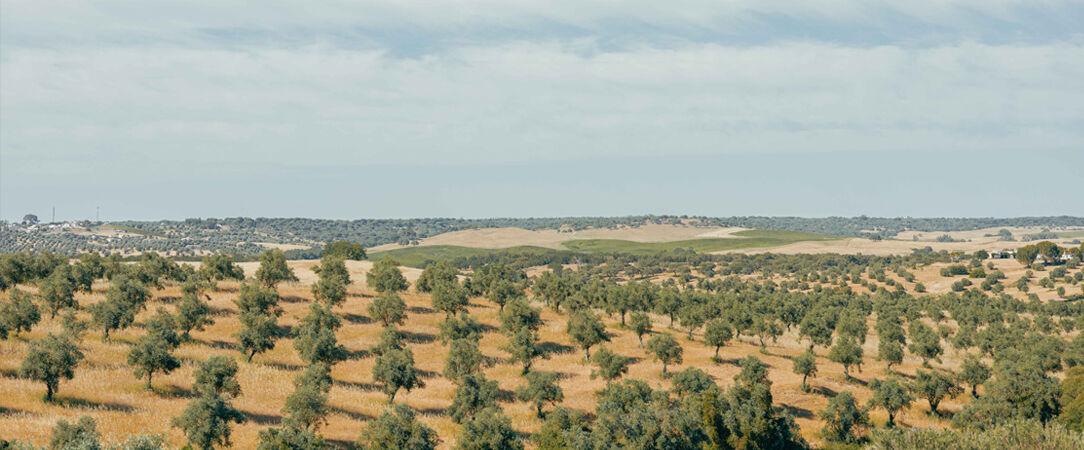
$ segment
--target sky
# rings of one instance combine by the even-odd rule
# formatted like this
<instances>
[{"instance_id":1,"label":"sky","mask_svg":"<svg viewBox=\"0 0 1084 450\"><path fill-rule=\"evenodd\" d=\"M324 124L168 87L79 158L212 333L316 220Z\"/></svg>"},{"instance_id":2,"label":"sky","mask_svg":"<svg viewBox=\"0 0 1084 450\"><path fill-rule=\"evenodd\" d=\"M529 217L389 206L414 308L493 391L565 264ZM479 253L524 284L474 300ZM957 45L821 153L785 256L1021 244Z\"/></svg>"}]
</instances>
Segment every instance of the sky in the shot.
<instances>
[{"instance_id":1,"label":"sky","mask_svg":"<svg viewBox=\"0 0 1084 450\"><path fill-rule=\"evenodd\" d=\"M1008 0L711 0L639 1L397 0L297 2L291 1L68 1L6 0L0 3L0 219L17 220L27 213L58 220L93 219L99 206L103 220L241 216L342 218L563 216L636 214L854 216L969 216L1084 215L1084 1Z\"/></svg>"}]
</instances>

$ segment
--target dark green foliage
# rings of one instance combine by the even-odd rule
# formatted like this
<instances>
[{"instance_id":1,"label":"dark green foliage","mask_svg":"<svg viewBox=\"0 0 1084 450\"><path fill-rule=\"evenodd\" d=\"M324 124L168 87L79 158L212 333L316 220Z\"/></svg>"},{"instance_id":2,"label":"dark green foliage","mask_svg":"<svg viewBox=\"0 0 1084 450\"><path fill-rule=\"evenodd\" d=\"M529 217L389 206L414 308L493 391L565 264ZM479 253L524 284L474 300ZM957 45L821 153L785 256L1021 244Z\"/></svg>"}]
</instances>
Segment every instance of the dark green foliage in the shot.
<instances>
[{"instance_id":1,"label":"dark green foliage","mask_svg":"<svg viewBox=\"0 0 1084 450\"><path fill-rule=\"evenodd\" d=\"M369 287L380 293L387 292L398 292L407 290L408 284L398 267L399 265L398 261L390 258L385 258L373 264L373 267L367 274L366 282Z\"/></svg>"},{"instance_id":2,"label":"dark green foliage","mask_svg":"<svg viewBox=\"0 0 1084 450\"><path fill-rule=\"evenodd\" d=\"M167 374L180 367L180 363L171 353L175 346L170 340L170 335L162 331L155 332L148 328L148 333L139 339L135 345L131 348L127 356L128 365L134 366L134 375L138 378L146 377L146 386L150 390L153 375L156 371ZM177 337L174 332L171 337Z\"/></svg>"},{"instance_id":3,"label":"dark green foliage","mask_svg":"<svg viewBox=\"0 0 1084 450\"><path fill-rule=\"evenodd\" d=\"M321 363L313 363L303 373L297 376L294 382L295 390L286 400L285 405L282 411L286 417L284 424L288 427L303 430L314 430L326 421L326 416L330 412L328 404L328 396L332 383L328 366Z\"/></svg>"},{"instance_id":4,"label":"dark green foliage","mask_svg":"<svg viewBox=\"0 0 1084 450\"><path fill-rule=\"evenodd\" d=\"M259 441L257 445L257 450L292 450L296 449L315 450L321 450L332 449L331 445L324 441L323 437L318 435L311 431L288 426L284 426L280 428L266 428L260 431L258 435Z\"/></svg>"},{"instance_id":5,"label":"dark green foliage","mask_svg":"<svg viewBox=\"0 0 1084 450\"><path fill-rule=\"evenodd\" d=\"M394 326L390 326L384 328L380 336L380 341L369 350L374 354L379 355L383 355L389 351L405 349L402 333L397 330Z\"/></svg>"},{"instance_id":6,"label":"dark green foliage","mask_svg":"<svg viewBox=\"0 0 1084 450\"><path fill-rule=\"evenodd\" d=\"M828 356L829 360L842 364L844 368L844 373L846 377L850 377L849 369L851 365L861 367L863 355L863 350L859 343L851 335L843 335L831 349Z\"/></svg>"},{"instance_id":7,"label":"dark green foliage","mask_svg":"<svg viewBox=\"0 0 1084 450\"><path fill-rule=\"evenodd\" d=\"M375 320L379 321L386 327L395 324L402 324L406 317L406 306L402 299L395 292L386 292L377 296L368 307L368 312Z\"/></svg>"},{"instance_id":8,"label":"dark green foliage","mask_svg":"<svg viewBox=\"0 0 1084 450\"><path fill-rule=\"evenodd\" d=\"M21 364L19 372L20 376L45 383L47 389L45 399L48 401L52 399L62 379L72 379L74 375L74 369L85 357L68 335L64 334L58 336L49 333L45 338L31 342L26 356Z\"/></svg>"},{"instance_id":9,"label":"dark green foliage","mask_svg":"<svg viewBox=\"0 0 1084 450\"><path fill-rule=\"evenodd\" d=\"M329 256L358 261L366 259L367 255L365 249L360 243L342 240L339 241L329 242L324 246L322 253L323 258Z\"/></svg>"},{"instance_id":10,"label":"dark green foliage","mask_svg":"<svg viewBox=\"0 0 1084 450\"><path fill-rule=\"evenodd\" d=\"M382 412L378 418L370 423L361 434L358 441L358 446L363 450L393 449L410 450L434 450L440 441L435 431L416 420L416 414L409 406L402 404L396 404Z\"/></svg>"},{"instance_id":11,"label":"dark green foliage","mask_svg":"<svg viewBox=\"0 0 1084 450\"><path fill-rule=\"evenodd\" d=\"M441 322L439 335L441 342L446 344L451 341L458 339L467 339L477 343L481 338L484 329L482 325L475 320L470 314L464 312L455 317L447 318Z\"/></svg>"},{"instance_id":12,"label":"dark green foliage","mask_svg":"<svg viewBox=\"0 0 1084 450\"><path fill-rule=\"evenodd\" d=\"M943 353L943 349L940 343L940 338L934 330L925 324L918 321L912 321L908 331L910 342L908 349L916 356L920 357L923 361L924 366L929 367L928 361L932 359L940 361L939 356Z\"/></svg>"},{"instance_id":13,"label":"dark green foliage","mask_svg":"<svg viewBox=\"0 0 1084 450\"><path fill-rule=\"evenodd\" d=\"M525 374L529 371L534 360L540 357L545 358L549 357L538 344L538 338L536 333L527 328L520 328L511 336L506 344L500 348L510 354L510 362L517 362L523 365L523 373Z\"/></svg>"},{"instance_id":14,"label":"dark green foliage","mask_svg":"<svg viewBox=\"0 0 1084 450\"><path fill-rule=\"evenodd\" d=\"M486 379L484 374L471 374L460 378L452 402L447 411L450 418L456 423L461 424L469 420L484 408L496 406L496 401L499 394L499 388L496 381Z\"/></svg>"},{"instance_id":15,"label":"dark green foliage","mask_svg":"<svg viewBox=\"0 0 1084 450\"><path fill-rule=\"evenodd\" d=\"M143 309L150 295L146 287L140 282L124 277L115 278L106 295L106 299L91 306L91 312L95 323L104 330L103 339L108 339L110 330L128 328L134 321L136 313Z\"/></svg>"},{"instance_id":16,"label":"dark green foliage","mask_svg":"<svg viewBox=\"0 0 1084 450\"><path fill-rule=\"evenodd\" d=\"M230 403L214 392L208 390L200 393L199 397L191 401L182 415L173 419L172 426L182 429L190 446L203 450L211 450L216 445L228 447L232 445L230 438L231 432L230 423L242 423L246 420L244 414L233 407Z\"/></svg>"},{"instance_id":17,"label":"dark green foliage","mask_svg":"<svg viewBox=\"0 0 1084 450\"><path fill-rule=\"evenodd\" d=\"M382 390L389 398L388 403L392 403L397 392L401 389L409 391L416 387L424 386L414 365L413 352L408 348L398 350L389 350L377 358L373 371L374 381L382 384Z\"/></svg>"},{"instance_id":18,"label":"dark green foliage","mask_svg":"<svg viewBox=\"0 0 1084 450\"><path fill-rule=\"evenodd\" d=\"M38 294L44 302L46 309L50 313L50 317L54 317L57 312L66 308L73 308L77 306L74 297L74 291L75 287L74 282L71 278L71 273L70 266L65 263L53 270L49 276L40 283Z\"/></svg>"},{"instance_id":19,"label":"dark green foliage","mask_svg":"<svg viewBox=\"0 0 1084 450\"><path fill-rule=\"evenodd\" d=\"M63 419L59 420L53 429L51 435L48 448L60 450L94 450L103 448L100 443L101 437L100 433L97 431L95 421L89 416L81 416L77 422L71 423Z\"/></svg>"},{"instance_id":20,"label":"dark green foliage","mask_svg":"<svg viewBox=\"0 0 1084 450\"><path fill-rule=\"evenodd\" d=\"M590 360L590 347L610 339L605 329L605 326L598 317L589 311L585 310L575 312L570 316L566 327L566 331L575 343L585 350L585 359Z\"/></svg>"},{"instance_id":21,"label":"dark green foliage","mask_svg":"<svg viewBox=\"0 0 1084 450\"><path fill-rule=\"evenodd\" d=\"M682 361L683 350L676 340L668 333L661 333L654 336L648 341L647 346L648 352L652 354L655 360L660 361L663 365L663 375L665 376L667 372L667 367L672 364L680 364Z\"/></svg>"},{"instance_id":22,"label":"dark green foliage","mask_svg":"<svg viewBox=\"0 0 1084 450\"><path fill-rule=\"evenodd\" d=\"M985 394L956 414L953 419L954 425L984 428L998 425L1017 419L1035 420L1045 423L1055 418L1061 411L1061 387L1056 379L1045 374L1042 370L1026 360L999 362L995 367L995 372L992 380L986 384Z\"/></svg>"},{"instance_id":23,"label":"dark green foliage","mask_svg":"<svg viewBox=\"0 0 1084 450\"><path fill-rule=\"evenodd\" d=\"M465 312L469 301L467 289L457 282L453 281L451 282L438 282L432 287L432 291L430 295L432 304L436 310L444 312L448 318L460 312Z\"/></svg>"},{"instance_id":24,"label":"dark green foliage","mask_svg":"<svg viewBox=\"0 0 1084 450\"><path fill-rule=\"evenodd\" d=\"M434 291L438 286L443 284L447 285L458 284L458 279L459 271L446 260L440 260L425 267L415 284L416 290L421 293L429 293Z\"/></svg>"},{"instance_id":25,"label":"dark green foliage","mask_svg":"<svg viewBox=\"0 0 1084 450\"><path fill-rule=\"evenodd\" d=\"M293 330L295 337L293 343L300 357L311 364L320 363L330 366L346 359L348 355L346 348L338 343L335 333L341 326L341 319L328 308L318 303L312 303L310 307L310 311Z\"/></svg>"},{"instance_id":26,"label":"dark green foliage","mask_svg":"<svg viewBox=\"0 0 1084 450\"><path fill-rule=\"evenodd\" d=\"M867 412L856 405L853 395L848 391L842 391L830 400L826 408L817 415L826 423L821 432L823 437L827 440L835 442L846 442L851 443L860 441L859 432L868 425L869 421Z\"/></svg>"},{"instance_id":27,"label":"dark green foliage","mask_svg":"<svg viewBox=\"0 0 1084 450\"><path fill-rule=\"evenodd\" d=\"M592 371L591 377L601 377L609 383L628 373L629 366L632 362L632 358L615 353L605 347L601 347L592 357L592 362L598 367L598 371Z\"/></svg>"},{"instance_id":28,"label":"dark green foliage","mask_svg":"<svg viewBox=\"0 0 1084 450\"><path fill-rule=\"evenodd\" d=\"M1068 370L1065 378L1061 383L1061 390L1062 394L1059 400L1060 401L1061 413L1058 420L1071 430L1079 432L1084 430L1084 367L1075 367Z\"/></svg>"},{"instance_id":29,"label":"dark green foliage","mask_svg":"<svg viewBox=\"0 0 1084 450\"><path fill-rule=\"evenodd\" d=\"M638 345L642 347L643 343L643 335L651 333L652 329L651 319L646 313L638 311L630 315L630 327L636 335L638 339Z\"/></svg>"},{"instance_id":30,"label":"dark green foliage","mask_svg":"<svg viewBox=\"0 0 1084 450\"><path fill-rule=\"evenodd\" d=\"M458 339L452 341L450 346L443 373L445 377L456 382L465 376L478 373L485 359L479 350L477 342L467 339Z\"/></svg>"},{"instance_id":31,"label":"dark green foliage","mask_svg":"<svg viewBox=\"0 0 1084 450\"><path fill-rule=\"evenodd\" d=\"M492 407L482 410L469 421L463 424L455 449L460 450L520 450L524 448L517 434L512 427L510 419L498 408Z\"/></svg>"},{"instance_id":32,"label":"dark green foliage","mask_svg":"<svg viewBox=\"0 0 1084 450\"><path fill-rule=\"evenodd\" d=\"M977 387L987 381L991 375L991 371L989 367L982 363L980 359L973 355L968 355L964 360L958 377L960 381L971 386L971 393L973 397L977 397Z\"/></svg>"},{"instance_id":33,"label":"dark green foliage","mask_svg":"<svg viewBox=\"0 0 1084 450\"><path fill-rule=\"evenodd\" d=\"M524 327L536 332L542 323L539 310L530 306L525 298L521 297L517 297L508 302L506 306L500 313L501 327L501 331L507 335L511 335L521 328Z\"/></svg>"},{"instance_id":34,"label":"dark green foliage","mask_svg":"<svg viewBox=\"0 0 1084 450\"><path fill-rule=\"evenodd\" d=\"M902 409L906 408L914 401L914 397L909 393L907 386L896 377L892 377L885 380L874 379L869 386L873 392L873 395L869 401L869 407L878 407L886 410L888 417L887 425L891 427L895 425L894 421L896 413Z\"/></svg>"},{"instance_id":35,"label":"dark green foliage","mask_svg":"<svg viewBox=\"0 0 1084 450\"><path fill-rule=\"evenodd\" d=\"M637 380L625 380L608 384L606 388L598 393L597 419L591 438L594 448L645 448L697 449L706 437L699 424L698 417L664 392L654 392L644 382ZM565 435L572 438L576 435Z\"/></svg>"},{"instance_id":36,"label":"dark green foliage","mask_svg":"<svg viewBox=\"0 0 1084 450\"><path fill-rule=\"evenodd\" d=\"M292 270L287 266L285 253L281 250L275 249L268 249L260 256L260 265L255 274L255 279L265 287L272 288L280 282L296 282L298 279Z\"/></svg>"},{"instance_id":37,"label":"dark green foliage","mask_svg":"<svg viewBox=\"0 0 1084 450\"><path fill-rule=\"evenodd\" d=\"M935 370L928 371L918 370L912 386L912 391L918 396L927 400L930 406L931 413L938 414L937 407L942 400L947 397L954 397L960 394L962 390L951 375Z\"/></svg>"},{"instance_id":38,"label":"dark green foliage","mask_svg":"<svg viewBox=\"0 0 1084 450\"><path fill-rule=\"evenodd\" d=\"M801 386L804 391L808 392L809 388L806 382L809 376L815 376L817 372L816 360L815 355L811 350L808 350L804 353L793 358L793 372L796 374L802 375L802 381Z\"/></svg>"},{"instance_id":39,"label":"dark green foliage","mask_svg":"<svg viewBox=\"0 0 1084 450\"><path fill-rule=\"evenodd\" d=\"M209 358L201 363L199 367L194 373L194 389L200 392L207 392L228 397L238 397L241 392L241 387L236 378L238 367L237 362L228 356L218 355Z\"/></svg>"},{"instance_id":40,"label":"dark green foliage","mask_svg":"<svg viewBox=\"0 0 1084 450\"><path fill-rule=\"evenodd\" d=\"M1073 449L1084 448L1084 434L1067 430L1064 426L1054 423L1044 424L1034 420L1009 420L1003 424L982 429L944 429L924 428L877 430L872 434L872 448L889 449L943 449L966 450L1011 449Z\"/></svg>"},{"instance_id":41,"label":"dark green foliage","mask_svg":"<svg viewBox=\"0 0 1084 450\"><path fill-rule=\"evenodd\" d=\"M671 381L673 386L672 390L678 397L685 397L691 394L698 394L718 388L713 378L698 368L694 367L689 367L684 370L673 374Z\"/></svg>"},{"instance_id":42,"label":"dark green foliage","mask_svg":"<svg viewBox=\"0 0 1084 450\"><path fill-rule=\"evenodd\" d=\"M281 334L277 322L277 317L282 313L282 309L278 306L279 296L273 288L263 287L252 284L245 283L241 285L239 298L234 301L240 311L239 318L243 328L236 334L242 352L248 355L249 362L255 354L274 348L274 340Z\"/></svg>"},{"instance_id":43,"label":"dark green foliage","mask_svg":"<svg viewBox=\"0 0 1084 450\"><path fill-rule=\"evenodd\" d=\"M583 413L577 410L569 410L558 406L554 411L547 414L539 432L532 436L539 450L560 450L585 448L590 438L590 427Z\"/></svg>"},{"instance_id":44,"label":"dark green foliage","mask_svg":"<svg viewBox=\"0 0 1084 450\"><path fill-rule=\"evenodd\" d=\"M228 255L223 253L216 253L203 258L200 264L199 275L208 280L225 280L230 279L240 281L245 278L244 271L234 263L232 258Z\"/></svg>"},{"instance_id":45,"label":"dark green foliage","mask_svg":"<svg viewBox=\"0 0 1084 450\"><path fill-rule=\"evenodd\" d=\"M211 309L208 303L200 298L197 294L191 293L185 293L177 305L177 311L176 320L178 328L182 331L183 338L188 339L192 330L202 331L206 326L214 324L214 320L211 316Z\"/></svg>"},{"instance_id":46,"label":"dark green foliage","mask_svg":"<svg viewBox=\"0 0 1084 450\"><path fill-rule=\"evenodd\" d=\"M536 371L526 374L527 384L520 386L515 393L518 400L531 403L535 406L537 416L541 418L543 415L542 407L547 403L556 404L564 399L563 391L557 383L557 374L552 372L540 372Z\"/></svg>"},{"instance_id":47,"label":"dark green foliage","mask_svg":"<svg viewBox=\"0 0 1084 450\"><path fill-rule=\"evenodd\" d=\"M0 338L6 338L8 332L16 334L26 331L30 331L41 319L40 312L37 306L33 301L31 295L15 288L10 294L9 301L0 306Z\"/></svg>"},{"instance_id":48,"label":"dark green foliage","mask_svg":"<svg viewBox=\"0 0 1084 450\"><path fill-rule=\"evenodd\" d=\"M706 344L715 348L714 356L718 358L719 349L734 337L732 328L723 319L717 319L709 322L705 327L704 338Z\"/></svg>"}]
</instances>

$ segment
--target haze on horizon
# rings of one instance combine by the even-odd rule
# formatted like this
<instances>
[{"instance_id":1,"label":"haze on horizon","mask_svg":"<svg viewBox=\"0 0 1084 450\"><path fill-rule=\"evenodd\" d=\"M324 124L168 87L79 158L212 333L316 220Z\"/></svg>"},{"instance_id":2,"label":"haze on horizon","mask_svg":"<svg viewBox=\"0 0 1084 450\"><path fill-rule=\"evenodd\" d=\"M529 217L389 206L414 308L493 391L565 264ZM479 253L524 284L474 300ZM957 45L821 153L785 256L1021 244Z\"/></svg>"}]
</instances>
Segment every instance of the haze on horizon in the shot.
<instances>
[{"instance_id":1,"label":"haze on horizon","mask_svg":"<svg viewBox=\"0 0 1084 450\"><path fill-rule=\"evenodd\" d=\"M264 2L259 9L218 2L65 2L61 5L16 0L0 3L0 219L17 220L29 212L46 219L55 205L58 220L93 218L97 205L106 220L244 216L353 218L408 217L610 216L636 214L847 216L969 216L1084 215L1084 3L1072 1L969 0L761 2L538 2L471 0L441 7L428 2Z\"/></svg>"}]
</instances>

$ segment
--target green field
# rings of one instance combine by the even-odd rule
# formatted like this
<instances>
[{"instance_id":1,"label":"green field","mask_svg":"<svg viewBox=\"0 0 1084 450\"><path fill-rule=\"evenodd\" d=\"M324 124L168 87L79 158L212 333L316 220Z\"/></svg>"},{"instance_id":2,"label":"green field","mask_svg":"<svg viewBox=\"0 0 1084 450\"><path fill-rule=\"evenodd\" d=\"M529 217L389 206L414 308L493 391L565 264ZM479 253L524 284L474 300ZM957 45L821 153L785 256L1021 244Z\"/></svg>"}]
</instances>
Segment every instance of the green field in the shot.
<instances>
[{"instance_id":1,"label":"green field","mask_svg":"<svg viewBox=\"0 0 1084 450\"><path fill-rule=\"evenodd\" d=\"M796 242L842 239L840 237L789 231L755 230L747 230L734 233L737 238L708 238L661 242L641 242L612 239L595 239L569 240L561 244L569 250L587 253L622 253L642 255L673 251L678 249L691 250L702 253L753 248L762 248L775 247ZM391 256L405 266L421 267L428 261L487 255L496 252L554 252L558 250L533 246L521 246L498 249L487 249L448 245L437 245L433 246L419 246L372 253L369 259L376 260Z\"/></svg>"},{"instance_id":2,"label":"green field","mask_svg":"<svg viewBox=\"0 0 1084 450\"><path fill-rule=\"evenodd\" d=\"M404 248L380 252L374 252L369 255L370 260L377 261L386 257L391 257L399 261L402 265L410 267L422 267L428 261L487 255L496 252L534 252L538 253L545 252L557 252L552 249L533 246L521 246L498 249L487 249L448 245L435 245L433 246L420 246Z\"/></svg>"}]
</instances>

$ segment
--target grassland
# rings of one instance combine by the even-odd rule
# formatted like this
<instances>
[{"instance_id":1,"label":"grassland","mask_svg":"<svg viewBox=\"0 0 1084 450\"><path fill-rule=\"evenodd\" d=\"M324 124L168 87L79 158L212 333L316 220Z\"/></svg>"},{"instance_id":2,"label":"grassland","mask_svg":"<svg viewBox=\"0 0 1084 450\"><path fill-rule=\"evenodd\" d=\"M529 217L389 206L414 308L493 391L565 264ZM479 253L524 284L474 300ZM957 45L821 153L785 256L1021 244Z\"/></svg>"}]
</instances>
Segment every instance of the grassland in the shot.
<instances>
[{"instance_id":1,"label":"grassland","mask_svg":"<svg viewBox=\"0 0 1084 450\"><path fill-rule=\"evenodd\" d=\"M567 241L562 244L572 250L586 252L617 252L641 255L682 249L705 253L733 250L776 247L803 241L824 241L841 239L837 237L789 231L746 230L732 233L733 238L709 238L682 240L663 242L640 242L611 239L583 239Z\"/></svg>"},{"instance_id":2,"label":"grassland","mask_svg":"<svg viewBox=\"0 0 1084 450\"><path fill-rule=\"evenodd\" d=\"M393 258L406 267L422 267L426 262L442 259L451 259L463 257L483 256L497 252L530 253L551 253L556 251L548 248L529 246L520 246L503 249L478 248L452 245L429 245L403 248L379 252L373 252L370 256L374 261L388 257Z\"/></svg>"},{"instance_id":3,"label":"grassland","mask_svg":"<svg viewBox=\"0 0 1084 450\"><path fill-rule=\"evenodd\" d=\"M178 429L170 429L170 420L182 412L192 397L192 373L197 363L212 355L225 355L238 359L243 393L234 403L250 417L246 423L234 427L233 440L237 448L253 448L259 429L281 425L284 400L293 391L291 381L304 367L289 338L279 340L274 350L257 356L250 364L234 349L239 325L236 306L237 282L222 282L219 290L210 294L217 323L197 333L177 351L183 366L169 375L156 375L153 390L145 389L124 360L129 348L143 332L141 325L158 306L172 311L180 289L175 285L156 292L148 310L140 314L135 327L116 333L111 341L102 343L100 331L87 332L80 344L88 359L77 368L75 379L61 383L57 402L43 403L43 385L14 376L31 340L61 331L59 321L47 318L31 332L0 342L0 437L15 437L41 445L47 443L50 430L58 419L75 419L85 414L94 417L107 440L118 440L133 432L164 432L171 445L180 446L185 441ZM819 443L816 433L822 425L816 415L836 392L852 391L861 403L870 398L869 381L888 375L884 363L875 360L877 336L872 321L864 350L867 357L859 372L852 371L853 378L845 378L841 365L828 361L826 349L818 348L818 371L811 394L800 390L800 377L792 372L792 358L808 347L793 328L762 351L755 338L744 336L721 349L719 363L712 360L713 351L698 332L689 340L684 333L669 329L667 319L654 316L654 333L674 333L684 349L684 361L672 370L693 366L703 369L722 386L729 386L739 369L735 362L746 355L756 355L768 364L775 404L795 414L806 438ZM319 431L333 443L344 446L356 439L363 427L386 407L386 398L372 381L373 358L367 350L377 342L381 327L364 313L375 293L363 288L369 262L350 262L352 280L347 301L336 310L345 320L336 336L354 356L334 367L329 420ZM420 412L420 420L440 433L443 448L451 448L460 429L444 412L454 396L454 384L440 376L447 350L436 337L443 314L432 310L428 296L409 292L404 297L409 309L405 327L419 368L423 371L425 386L396 397ZM591 367L565 333L566 316L547 309L542 312L541 340L551 354L536 364L537 370L557 372L566 398L560 405L588 411L595 407L595 393L605 385L603 380L590 378ZM499 348L508 338L499 332L498 308L482 299L472 299L469 309L488 329L481 342L481 351L493 364L485 369L486 377L498 381L503 395L502 405L517 431L526 434L537 432L541 424L530 405L512 400L509 394L524 382L518 365L505 362L508 355ZM636 359L627 377L643 380L655 388L669 388L670 380L661 376L661 365L640 347L633 332L620 326L618 317L604 317L612 349ZM312 300L310 289L312 262L290 262L302 281L280 286L285 313L279 323L294 327ZM931 416L924 401L917 401L896 418L904 426L941 428L969 399L965 396L943 402L944 416ZM937 276L938 264L916 272L933 293L947 291L949 279ZM78 300L84 307L102 300L107 284L99 282L91 294L79 293ZM934 367L958 368L962 356L948 345L944 356ZM893 371L912 378L922 362L910 356ZM996 262L1014 277L1022 270L1006 260ZM881 409L870 412L878 425L887 420ZM250 275L256 266L250 263L242 265Z\"/></svg>"}]
</instances>

